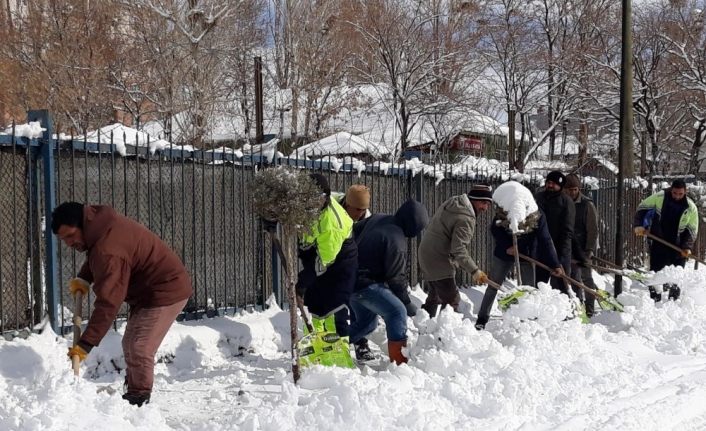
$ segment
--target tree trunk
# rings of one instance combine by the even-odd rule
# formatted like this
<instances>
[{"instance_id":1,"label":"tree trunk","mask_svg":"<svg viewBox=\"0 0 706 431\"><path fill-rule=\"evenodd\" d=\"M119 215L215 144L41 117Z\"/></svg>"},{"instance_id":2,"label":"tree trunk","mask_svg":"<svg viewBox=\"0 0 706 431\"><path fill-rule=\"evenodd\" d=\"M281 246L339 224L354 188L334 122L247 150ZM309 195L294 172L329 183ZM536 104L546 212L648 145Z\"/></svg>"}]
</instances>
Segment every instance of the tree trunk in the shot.
<instances>
[{"instance_id":1,"label":"tree trunk","mask_svg":"<svg viewBox=\"0 0 706 431\"><path fill-rule=\"evenodd\" d=\"M292 96L291 109L291 118L290 122L291 140L292 142L296 142L298 133L298 127L299 105L299 90L293 85L291 91Z\"/></svg>"},{"instance_id":2,"label":"tree trunk","mask_svg":"<svg viewBox=\"0 0 706 431\"><path fill-rule=\"evenodd\" d=\"M301 375L299 365L299 352L297 348L298 338L298 319L297 314L296 283L296 270L295 263L297 262L296 235L294 229L286 226L282 226L282 243L287 260L286 264L287 268L287 282L286 284L290 315L290 324L291 350L293 380L296 385Z\"/></svg>"}]
</instances>

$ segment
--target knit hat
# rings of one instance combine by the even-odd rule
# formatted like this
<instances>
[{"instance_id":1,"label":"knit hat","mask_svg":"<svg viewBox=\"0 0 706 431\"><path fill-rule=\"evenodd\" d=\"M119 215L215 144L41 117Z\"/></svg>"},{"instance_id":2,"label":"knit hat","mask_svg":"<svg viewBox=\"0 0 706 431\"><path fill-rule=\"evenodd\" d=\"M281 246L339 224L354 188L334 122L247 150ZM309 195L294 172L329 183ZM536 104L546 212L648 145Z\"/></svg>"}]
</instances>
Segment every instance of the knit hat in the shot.
<instances>
[{"instance_id":1,"label":"knit hat","mask_svg":"<svg viewBox=\"0 0 706 431\"><path fill-rule=\"evenodd\" d=\"M558 185L562 188L565 186L566 176L565 178L564 174L559 171L552 171L548 173L546 177L546 181L551 181Z\"/></svg>"},{"instance_id":2,"label":"knit hat","mask_svg":"<svg viewBox=\"0 0 706 431\"><path fill-rule=\"evenodd\" d=\"M359 209L369 209L370 205L370 192L367 186L358 184L353 184L355 185L350 186L345 195L345 203L347 207Z\"/></svg>"},{"instance_id":3,"label":"knit hat","mask_svg":"<svg viewBox=\"0 0 706 431\"><path fill-rule=\"evenodd\" d=\"M309 176L317 185L323 194L330 197L331 189L329 183L325 176L319 173L311 173Z\"/></svg>"},{"instance_id":4,"label":"knit hat","mask_svg":"<svg viewBox=\"0 0 706 431\"><path fill-rule=\"evenodd\" d=\"M474 185L468 194L469 199L474 200L479 200L492 202L492 187L488 185Z\"/></svg>"},{"instance_id":5,"label":"knit hat","mask_svg":"<svg viewBox=\"0 0 706 431\"><path fill-rule=\"evenodd\" d=\"M570 174L565 177L565 183L564 187L567 188L571 188L576 187L580 188L582 187L581 180L578 175L574 174Z\"/></svg>"}]
</instances>

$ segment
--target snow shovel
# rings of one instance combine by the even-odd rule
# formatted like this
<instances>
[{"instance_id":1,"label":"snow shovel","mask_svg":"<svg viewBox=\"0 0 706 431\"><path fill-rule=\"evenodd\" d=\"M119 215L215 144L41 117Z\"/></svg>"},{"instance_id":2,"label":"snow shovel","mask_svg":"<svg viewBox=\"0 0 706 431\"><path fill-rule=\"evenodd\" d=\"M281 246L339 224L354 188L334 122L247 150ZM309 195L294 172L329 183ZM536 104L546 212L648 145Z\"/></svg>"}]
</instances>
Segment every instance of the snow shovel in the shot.
<instances>
[{"instance_id":1,"label":"snow shovel","mask_svg":"<svg viewBox=\"0 0 706 431\"><path fill-rule=\"evenodd\" d=\"M73 327L73 346L76 347L81 336L82 312L83 295L81 291L77 291L74 296L74 314L72 319ZM72 368L74 372L74 376L78 379L80 367L80 359L78 355L74 355L71 357L72 363Z\"/></svg>"},{"instance_id":2,"label":"snow shovel","mask_svg":"<svg viewBox=\"0 0 706 431\"><path fill-rule=\"evenodd\" d=\"M649 278L646 274L636 271L630 271L623 269L611 268L603 266L590 263L587 263L590 267L598 271L605 272L617 275L620 275L625 277L642 283L646 282Z\"/></svg>"},{"instance_id":3,"label":"snow shovel","mask_svg":"<svg viewBox=\"0 0 706 431\"><path fill-rule=\"evenodd\" d=\"M596 298L597 301L601 309L609 311L616 311L620 312L624 311L623 305L610 295L607 291L600 289L594 290L562 273L561 278L565 281L579 287ZM554 271L546 265L526 255L520 254L520 257L525 260L550 272Z\"/></svg>"},{"instance_id":4,"label":"snow shovel","mask_svg":"<svg viewBox=\"0 0 706 431\"><path fill-rule=\"evenodd\" d=\"M648 231L643 235L648 238L658 242L678 252L683 253L684 250L677 246L663 239L656 236ZM699 263L706 265L706 261L702 260L694 255L690 253L687 257L692 259Z\"/></svg>"}]
</instances>

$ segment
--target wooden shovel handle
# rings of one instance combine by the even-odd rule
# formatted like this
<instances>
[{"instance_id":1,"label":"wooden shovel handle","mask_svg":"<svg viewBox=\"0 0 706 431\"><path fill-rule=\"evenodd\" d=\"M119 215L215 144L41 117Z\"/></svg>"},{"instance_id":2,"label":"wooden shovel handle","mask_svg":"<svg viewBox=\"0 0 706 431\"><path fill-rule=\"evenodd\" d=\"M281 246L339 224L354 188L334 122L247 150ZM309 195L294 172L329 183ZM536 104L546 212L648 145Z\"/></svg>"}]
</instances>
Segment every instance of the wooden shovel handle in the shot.
<instances>
[{"instance_id":1,"label":"wooden shovel handle","mask_svg":"<svg viewBox=\"0 0 706 431\"><path fill-rule=\"evenodd\" d=\"M597 299L602 299L599 294L592 289L585 285L573 279L565 274L559 275L563 280L581 288L589 293ZM537 260L523 254L519 254L520 258L525 260L550 272L555 271L546 265L542 263Z\"/></svg>"},{"instance_id":2,"label":"wooden shovel handle","mask_svg":"<svg viewBox=\"0 0 706 431\"><path fill-rule=\"evenodd\" d=\"M681 253L685 250L647 231L646 230L644 236L660 243L672 249ZM706 261L704 261L692 254L689 254L688 257L702 264L706 265Z\"/></svg>"},{"instance_id":3,"label":"wooden shovel handle","mask_svg":"<svg viewBox=\"0 0 706 431\"><path fill-rule=\"evenodd\" d=\"M74 294L74 315L72 320L73 326L73 346L77 345L81 335L82 312L83 296L82 292L79 291ZM76 377L80 376L79 375L80 365L80 359L78 355L73 355L71 359L72 361L72 368Z\"/></svg>"}]
</instances>

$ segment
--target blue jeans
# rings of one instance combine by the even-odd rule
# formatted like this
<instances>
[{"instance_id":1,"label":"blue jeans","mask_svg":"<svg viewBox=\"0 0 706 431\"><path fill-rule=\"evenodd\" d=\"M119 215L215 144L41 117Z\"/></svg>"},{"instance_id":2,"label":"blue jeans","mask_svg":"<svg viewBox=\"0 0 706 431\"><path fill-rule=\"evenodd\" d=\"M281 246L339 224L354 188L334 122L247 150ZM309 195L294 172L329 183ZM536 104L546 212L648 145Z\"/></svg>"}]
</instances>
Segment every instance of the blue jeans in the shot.
<instances>
[{"instance_id":1,"label":"blue jeans","mask_svg":"<svg viewBox=\"0 0 706 431\"><path fill-rule=\"evenodd\" d=\"M407 339L406 332L407 313L404 304L382 283L376 283L353 293L350 299L351 306L355 315L355 321L350 326L350 342L354 344L372 332L377 326L377 316L381 316L385 322L388 341L403 341Z\"/></svg>"}]
</instances>

